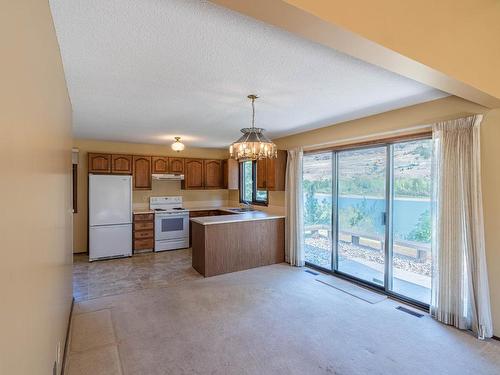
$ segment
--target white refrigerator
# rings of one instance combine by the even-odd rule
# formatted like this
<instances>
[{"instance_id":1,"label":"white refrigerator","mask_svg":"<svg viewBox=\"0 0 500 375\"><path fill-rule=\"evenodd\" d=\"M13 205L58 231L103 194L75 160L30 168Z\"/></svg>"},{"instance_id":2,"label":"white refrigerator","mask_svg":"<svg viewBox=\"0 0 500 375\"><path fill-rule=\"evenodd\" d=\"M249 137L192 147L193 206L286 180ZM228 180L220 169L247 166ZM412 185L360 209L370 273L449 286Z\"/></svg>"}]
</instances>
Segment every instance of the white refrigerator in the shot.
<instances>
[{"instance_id":1,"label":"white refrigerator","mask_svg":"<svg viewBox=\"0 0 500 375\"><path fill-rule=\"evenodd\" d=\"M101 259L128 256L132 256L132 177L124 175L101 175L89 174L89 261Z\"/></svg>"}]
</instances>

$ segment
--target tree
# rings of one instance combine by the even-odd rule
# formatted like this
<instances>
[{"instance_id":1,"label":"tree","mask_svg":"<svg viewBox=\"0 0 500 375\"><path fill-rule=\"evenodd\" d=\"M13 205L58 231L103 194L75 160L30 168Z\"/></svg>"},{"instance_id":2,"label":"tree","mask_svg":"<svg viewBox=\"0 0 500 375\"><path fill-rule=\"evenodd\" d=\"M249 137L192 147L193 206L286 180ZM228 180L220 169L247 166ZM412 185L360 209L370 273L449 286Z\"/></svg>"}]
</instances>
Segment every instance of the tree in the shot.
<instances>
[{"instance_id":1,"label":"tree","mask_svg":"<svg viewBox=\"0 0 500 375\"><path fill-rule=\"evenodd\" d=\"M427 210L421 214L415 227L407 236L407 240L415 241L420 242L427 243L431 241L432 227L430 211Z\"/></svg>"},{"instance_id":2,"label":"tree","mask_svg":"<svg viewBox=\"0 0 500 375\"><path fill-rule=\"evenodd\" d=\"M308 185L306 193L306 199L304 207L305 207L305 223L310 225L313 224L317 224L319 220L318 211L318 203L315 197L316 190L316 186L313 182L312 184Z\"/></svg>"}]
</instances>

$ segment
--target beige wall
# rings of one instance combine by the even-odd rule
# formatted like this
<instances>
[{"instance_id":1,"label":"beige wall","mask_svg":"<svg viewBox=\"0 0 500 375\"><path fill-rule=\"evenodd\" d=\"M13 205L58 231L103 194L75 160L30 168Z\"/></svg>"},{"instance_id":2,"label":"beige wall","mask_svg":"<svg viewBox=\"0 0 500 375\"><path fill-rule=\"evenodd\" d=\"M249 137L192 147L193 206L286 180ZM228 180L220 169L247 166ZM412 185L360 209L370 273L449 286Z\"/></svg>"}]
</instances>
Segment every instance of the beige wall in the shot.
<instances>
[{"instance_id":1,"label":"beige wall","mask_svg":"<svg viewBox=\"0 0 500 375\"><path fill-rule=\"evenodd\" d=\"M491 300L494 328L494 334L500 338L500 199L499 195L500 189L500 174L499 155L500 133L500 109L488 111L481 126L481 142L482 182L484 213L487 262L489 275Z\"/></svg>"},{"instance_id":2,"label":"beige wall","mask_svg":"<svg viewBox=\"0 0 500 375\"><path fill-rule=\"evenodd\" d=\"M0 125L2 132L0 139L0 168L1 172L0 195L0 236L1 240L0 285L0 374L18 375L51 374L58 344L63 350L72 297L71 266L71 178L71 110L59 51L48 2L36 0L2 1L0 3L0 43L2 50L0 68Z\"/></svg>"},{"instance_id":3,"label":"beige wall","mask_svg":"<svg viewBox=\"0 0 500 375\"><path fill-rule=\"evenodd\" d=\"M336 144L344 144L390 136L390 134L401 134L408 133L405 129L412 128L424 124L429 124L441 120L455 118L481 112L485 114L481 130L482 154L482 180L485 227L486 247L495 335L500 337L500 200L498 196L500 189L500 179L498 149L500 142L500 109L491 110L456 97L449 97L434 101L376 115L274 140L280 149L288 149L300 146L304 147L332 142Z\"/></svg>"},{"instance_id":4,"label":"beige wall","mask_svg":"<svg viewBox=\"0 0 500 375\"><path fill-rule=\"evenodd\" d=\"M227 149L195 148L187 147L180 155L171 150L170 144L160 145L102 141L81 139L74 139L73 147L80 149L80 161L78 169L78 213L74 215L74 232L73 243L75 253L87 252L87 192L88 180L87 156L88 152L118 153L143 155L172 156L224 159L228 157ZM179 181L153 181L152 190L133 192L133 202L135 207L148 206L149 196L176 195L182 195L186 206L206 206L210 204L226 204L229 198L228 190L181 190Z\"/></svg>"},{"instance_id":5,"label":"beige wall","mask_svg":"<svg viewBox=\"0 0 500 375\"><path fill-rule=\"evenodd\" d=\"M427 0L411 1L389 0L282 0L288 3L329 22L353 32L412 59L420 62L458 80L477 88L500 99L500 72L497 67L500 61L500 50L498 46L500 35L500 2L496 0Z\"/></svg>"},{"instance_id":6,"label":"beige wall","mask_svg":"<svg viewBox=\"0 0 500 375\"><path fill-rule=\"evenodd\" d=\"M394 132L406 133L404 129L412 128L442 120L455 118L474 113L486 112L486 108L457 97L451 96L444 98L388 112L342 123L274 140L279 149L288 149L300 146L308 146L325 144L329 142L351 143L357 141L394 135Z\"/></svg>"}]
</instances>

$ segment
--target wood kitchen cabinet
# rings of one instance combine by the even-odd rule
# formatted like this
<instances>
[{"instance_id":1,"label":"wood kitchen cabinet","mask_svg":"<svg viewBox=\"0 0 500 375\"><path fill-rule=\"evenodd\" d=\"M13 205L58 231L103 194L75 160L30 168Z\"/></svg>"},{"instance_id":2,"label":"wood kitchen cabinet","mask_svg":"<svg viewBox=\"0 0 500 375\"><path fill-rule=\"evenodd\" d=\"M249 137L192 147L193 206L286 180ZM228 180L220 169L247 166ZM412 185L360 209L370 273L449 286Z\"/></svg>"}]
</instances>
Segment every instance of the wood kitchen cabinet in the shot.
<instances>
[{"instance_id":1,"label":"wood kitchen cabinet","mask_svg":"<svg viewBox=\"0 0 500 375\"><path fill-rule=\"evenodd\" d=\"M222 171L221 160L203 160L204 174L204 189L218 189L222 187Z\"/></svg>"},{"instance_id":2,"label":"wood kitchen cabinet","mask_svg":"<svg viewBox=\"0 0 500 375\"><path fill-rule=\"evenodd\" d=\"M230 215L235 213L233 213L221 210L215 209L209 210L211 209L206 209L208 210L203 210L189 211L189 218L204 217L209 216L213 216ZM189 245L191 248L192 242L192 224L190 220L190 226Z\"/></svg>"},{"instance_id":3,"label":"wood kitchen cabinet","mask_svg":"<svg viewBox=\"0 0 500 375\"><path fill-rule=\"evenodd\" d=\"M132 159L131 155L114 154L88 153L88 172L91 173L119 174L132 174L133 166Z\"/></svg>"},{"instance_id":4,"label":"wood kitchen cabinet","mask_svg":"<svg viewBox=\"0 0 500 375\"><path fill-rule=\"evenodd\" d=\"M205 225L192 221L192 267L206 277L284 262L285 256L285 228L284 218L258 220Z\"/></svg>"},{"instance_id":5,"label":"wood kitchen cabinet","mask_svg":"<svg viewBox=\"0 0 500 375\"><path fill-rule=\"evenodd\" d=\"M133 174L133 188L136 190L152 190L152 174L184 174L185 177L181 184L182 189L191 189L195 190L224 188L229 189L238 189L239 181L239 165L237 161L233 160L203 159L157 156L132 155L118 154L88 153L88 173L116 174Z\"/></svg>"},{"instance_id":6,"label":"wood kitchen cabinet","mask_svg":"<svg viewBox=\"0 0 500 375\"><path fill-rule=\"evenodd\" d=\"M111 173L111 154L92 153L88 153L88 173Z\"/></svg>"},{"instance_id":7,"label":"wood kitchen cabinet","mask_svg":"<svg viewBox=\"0 0 500 375\"><path fill-rule=\"evenodd\" d=\"M256 180L257 189L260 189L265 190L267 187L267 160L269 159L260 159L262 160L257 160L256 165L256 174L257 182Z\"/></svg>"},{"instance_id":8,"label":"wood kitchen cabinet","mask_svg":"<svg viewBox=\"0 0 500 375\"><path fill-rule=\"evenodd\" d=\"M133 170L134 190L152 190L152 178L151 174L152 170L152 156L133 156Z\"/></svg>"},{"instance_id":9,"label":"wood kitchen cabinet","mask_svg":"<svg viewBox=\"0 0 500 375\"><path fill-rule=\"evenodd\" d=\"M169 173L178 174L184 174L184 159L182 158L174 157L170 157L168 158L169 162Z\"/></svg>"},{"instance_id":10,"label":"wood kitchen cabinet","mask_svg":"<svg viewBox=\"0 0 500 375\"><path fill-rule=\"evenodd\" d=\"M172 157L152 156L152 174L164 174L168 173L177 174L184 174L184 158Z\"/></svg>"},{"instance_id":11,"label":"wood kitchen cabinet","mask_svg":"<svg viewBox=\"0 0 500 375\"><path fill-rule=\"evenodd\" d=\"M286 170L287 154L287 150L278 150L276 159L266 159L266 181L267 189L271 191L284 191L285 189Z\"/></svg>"},{"instance_id":12,"label":"wood kitchen cabinet","mask_svg":"<svg viewBox=\"0 0 500 375\"><path fill-rule=\"evenodd\" d=\"M184 159L184 180L182 183L182 189L217 189L222 188L222 167L221 160L209 159Z\"/></svg>"},{"instance_id":13,"label":"wood kitchen cabinet","mask_svg":"<svg viewBox=\"0 0 500 375\"><path fill-rule=\"evenodd\" d=\"M184 181L182 181L182 189L204 189L204 163L203 159L185 159L184 163L185 173Z\"/></svg>"},{"instance_id":14,"label":"wood kitchen cabinet","mask_svg":"<svg viewBox=\"0 0 500 375\"><path fill-rule=\"evenodd\" d=\"M133 219L133 249L134 253L141 251L150 250L154 249L154 213L141 213L135 214L134 212Z\"/></svg>"},{"instance_id":15,"label":"wood kitchen cabinet","mask_svg":"<svg viewBox=\"0 0 500 375\"><path fill-rule=\"evenodd\" d=\"M164 174L169 172L169 162L168 157L154 156L152 158L152 173L155 174Z\"/></svg>"},{"instance_id":16,"label":"wood kitchen cabinet","mask_svg":"<svg viewBox=\"0 0 500 375\"><path fill-rule=\"evenodd\" d=\"M229 159L225 160L222 160L223 181L222 186L225 189L233 189L235 190L239 189L239 162L233 159Z\"/></svg>"},{"instance_id":17,"label":"wood kitchen cabinet","mask_svg":"<svg viewBox=\"0 0 500 375\"><path fill-rule=\"evenodd\" d=\"M114 174L132 174L132 156L130 155L126 155L115 154L111 155L111 173Z\"/></svg>"},{"instance_id":18,"label":"wood kitchen cabinet","mask_svg":"<svg viewBox=\"0 0 500 375\"><path fill-rule=\"evenodd\" d=\"M266 189L270 191L285 191L285 185L286 164L287 156L287 151L283 150L278 150L277 159L264 159L258 160L256 164L257 184L257 189Z\"/></svg>"}]
</instances>

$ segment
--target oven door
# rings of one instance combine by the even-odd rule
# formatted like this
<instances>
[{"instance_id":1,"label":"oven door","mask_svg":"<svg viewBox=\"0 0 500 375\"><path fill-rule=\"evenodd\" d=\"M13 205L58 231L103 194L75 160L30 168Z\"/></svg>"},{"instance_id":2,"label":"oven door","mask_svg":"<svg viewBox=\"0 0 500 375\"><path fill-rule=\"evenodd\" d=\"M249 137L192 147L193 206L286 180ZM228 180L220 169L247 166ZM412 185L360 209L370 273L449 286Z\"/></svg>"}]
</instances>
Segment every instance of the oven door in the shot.
<instances>
[{"instance_id":1,"label":"oven door","mask_svg":"<svg viewBox=\"0 0 500 375\"><path fill-rule=\"evenodd\" d=\"M164 213L155 215L155 241L166 240L184 238L189 236L189 215L183 214L164 214Z\"/></svg>"}]
</instances>

